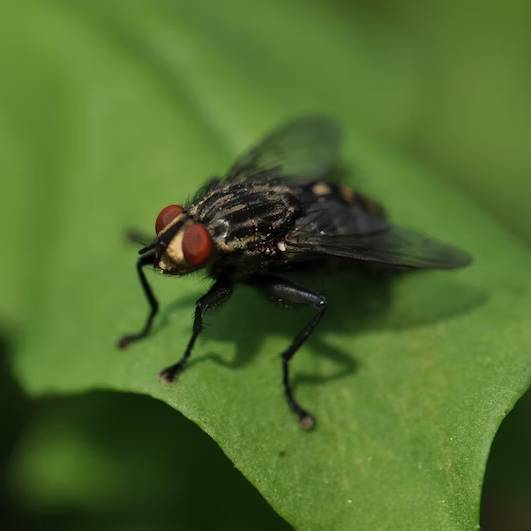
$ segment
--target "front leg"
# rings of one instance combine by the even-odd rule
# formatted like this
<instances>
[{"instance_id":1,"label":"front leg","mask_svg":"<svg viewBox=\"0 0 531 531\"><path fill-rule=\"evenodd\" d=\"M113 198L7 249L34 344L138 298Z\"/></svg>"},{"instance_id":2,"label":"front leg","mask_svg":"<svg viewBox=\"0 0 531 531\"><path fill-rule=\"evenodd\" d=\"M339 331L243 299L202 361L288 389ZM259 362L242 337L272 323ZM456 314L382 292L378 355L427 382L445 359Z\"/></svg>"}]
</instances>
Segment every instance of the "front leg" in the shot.
<instances>
[{"instance_id":1,"label":"front leg","mask_svg":"<svg viewBox=\"0 0 531 531\"><path fill-rule=\"evenodd\" d=\"M197 300L196 304L192 335L190 339L184 354L178 362L161 371L160 376L161 381L168 383L173 382L175 378L184 368L188 359L192 352L196 340L203 328L203 319L204 315L208 310L219 306L228 300L233 290L232 280L228 277L220 276L211 287L208 292Z\"/></svg>"},{"instance_id":2,"label":"front leg","mask_svg":"<svg viewBox=\"0 0 531 531\"><path fill-rule=\"evenodd\" d=\"M289 363L291 359L302 345L308 338L324 314L327 304L326 297L314 291L300 287L288 281L277 277L266 275L259 275L251 279L249 283L259 289L275 302L280 303L308 305L317 310L315 314L295 337L291 344L282 354L282 369L284 393L289 406L299 419L299 423L303 429L311 429L315 423L314 419L297 401L294 396L289 375Z\"/></svg>"},{"instance_id":3,"label":"front leg","mask_svg":"<svg viewBox=\"0 0 531 531\"><path fill-rule=\"evenodd\" d=\"M143 255L138 258L136 267L143 291L149 304L149 311L144 325L139 332L125 335L120 338L117 344L120 349L124 349L133 342L143 339L150 333L154 319L158 312L159 305L148 282L143 270L144 266L153 265L155 258L155 251L151 251Z\"/></svg>"}]
</instances>

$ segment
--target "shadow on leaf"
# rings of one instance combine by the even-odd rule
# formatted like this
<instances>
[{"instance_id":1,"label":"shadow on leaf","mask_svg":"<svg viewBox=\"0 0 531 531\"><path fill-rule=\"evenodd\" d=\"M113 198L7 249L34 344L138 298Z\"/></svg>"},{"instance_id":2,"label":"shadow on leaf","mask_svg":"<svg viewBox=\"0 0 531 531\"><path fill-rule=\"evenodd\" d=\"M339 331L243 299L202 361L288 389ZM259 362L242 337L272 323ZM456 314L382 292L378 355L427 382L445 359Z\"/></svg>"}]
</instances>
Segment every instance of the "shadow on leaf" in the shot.
<instances>
[{"instance_id":1,"label":"shadow on leaf","mask_svg":"<svg viewBox=\"0 0 531 531\"><path fill-rule=\"evenodd\" d=\"M353 344L356 337L373 331L412 329L451 319L458 315L469 312L486 301L487 295L482 291L447 277L447 273L430 274L418 273L414 275L383 272L336 272L319 275L300 274L288 276L292 281L325 294L329 302L327 312L308 342L312 354L332 360L339 368L331 374L300 374L295 378L294 383L321 383L345 377L357 370L358 362L353 359L354 350L346 352L336 347L327 339L336 336L353 335ZM219 311L207 314L207 322L202 337L236 343L236 352L232 360L212 352L190 358L189 367L208 361L212 361L224 367L238 369L250 362L259 350L262 340L271 334L286 337L286 347L311 315L311 309L301 307L285 309L271 303L252 288L245 286L237 286L233 296ZM195 298L186 297L178 300L163 310L158 329L168 326L171 313L182 307L190 307L190 330L192 325Z\"/></svg>"}]
</instances>

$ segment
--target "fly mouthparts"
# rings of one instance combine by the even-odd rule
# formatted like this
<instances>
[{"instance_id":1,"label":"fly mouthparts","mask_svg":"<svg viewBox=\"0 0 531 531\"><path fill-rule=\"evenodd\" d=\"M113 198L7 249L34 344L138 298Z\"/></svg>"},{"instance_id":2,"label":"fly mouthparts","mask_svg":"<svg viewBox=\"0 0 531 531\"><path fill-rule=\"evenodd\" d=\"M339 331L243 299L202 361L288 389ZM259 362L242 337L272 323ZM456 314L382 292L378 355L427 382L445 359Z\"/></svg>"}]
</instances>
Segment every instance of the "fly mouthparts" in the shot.
<instances>
[{"instance_id":1,"label":"fly mouthparts","mask_svg":"<svg viewBox=\"0 0 531 531\"><path fill-rule=\"evenodd\" d=\"M149 244L146 246L145 246L138 251L138 254L141 255L153 250L154 249L158 246L159 246L161 242L160 242L158 238L157 239L153 241Z\"/></svg>"}]
</instances>

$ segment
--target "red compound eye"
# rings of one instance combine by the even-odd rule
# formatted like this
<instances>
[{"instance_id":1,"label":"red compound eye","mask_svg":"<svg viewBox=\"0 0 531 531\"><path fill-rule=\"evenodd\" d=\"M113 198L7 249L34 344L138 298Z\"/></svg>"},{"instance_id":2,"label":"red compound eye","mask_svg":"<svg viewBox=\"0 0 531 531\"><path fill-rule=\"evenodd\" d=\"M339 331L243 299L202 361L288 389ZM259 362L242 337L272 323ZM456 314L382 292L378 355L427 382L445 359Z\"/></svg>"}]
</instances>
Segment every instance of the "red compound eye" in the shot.
<instances>
[{"instance_id":1,"label":"red compound eye","mask_svg":"<svg viewBox=\"0 0 531 531\"><path fill-rule=\"evenodd\" d=\"M211 238L206 228L203 224L198 223L187 226L184 230L182 245L183 256L187 264L193 267L199 266L206 262L211 255L213 246Z\"/></svg>"},{"instance_id":2,"label":"red compound eye","mask_svg":"<svg viewBox=\"0 0 531 531\"><path fill-rule=\"evenodd\" d=\"M157 217L155 226L156 234L158 234L170 223L183 212L183 208L178 205L169 205L161 210Z\"/></svg>"}]
</instances>

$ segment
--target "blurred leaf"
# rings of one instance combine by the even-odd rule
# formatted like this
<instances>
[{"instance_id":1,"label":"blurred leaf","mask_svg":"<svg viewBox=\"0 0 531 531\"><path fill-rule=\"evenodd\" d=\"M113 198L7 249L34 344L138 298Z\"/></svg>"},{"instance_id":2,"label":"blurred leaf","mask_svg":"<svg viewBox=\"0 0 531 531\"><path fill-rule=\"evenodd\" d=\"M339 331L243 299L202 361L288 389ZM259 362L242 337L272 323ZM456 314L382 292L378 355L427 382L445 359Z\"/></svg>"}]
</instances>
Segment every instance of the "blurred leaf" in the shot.
<instances>
[{"instance_id":1,"label":"blurred leaf","mask_svg":"<svg viewBox=\"0 0 531 531\"><path fill-rule=\"evenodd\" d=\"M503 3L493 1L473 0L465 4L457 0L430 0L420 3L404 1L389 3L387 16L396 22L394 31L408 36L416 65L417 79L416 117L404 142L415 155L437 167L445 178L453 182L471 198L493 213L513 232L531 242L531 225L528 213L529 198L531 194L531 151L528 146L531 135L531 68L531 40L529 30L531 19L531 3L520 0L509 0Z\"/></svg>"},{"instance_id":2,"label":"blurred leaf","mask_svg":"<svg viewBox=\"0 0 531 531\"><path fill-rule=\"evenodd\" d=\"M504 419L494 441L488 461L481 507L481 517L482 529L488 531L502 529L526 529L531 528L531 510L529 506L529 500L531 496L531 456L529 450L531 446L531 389L521 398L508 416Z\"/></svg>"},{"instance_id":3,"label":"blurred leaf","mask_svg":"<svg viewBox=\"0 0 531 531\"><path fill-rule=\"evenodd\" d=\"M290 529L271 510L259 495L228 462L213 442L203 436L194 425L159 402L139 396L98 393L67 400L54 399L39 404L39 410L29 425L9 468L13 497L27 515L40 515L39 523L61 525L57 515L70 515L65 529L151 529L167 529L169 520L174 521L175 529L259 530Z\"/></svg>"},{"instance_id":4,"label":"blurred leaf","mask_svg":"<svg viewBox=\"0 0 531 531\"><path fill-rule=\"evenodd\" d=\"M58 121L46 121L50 109L36 106L29 132L51 162L40 171L41 152L29 145L36 181L43 185L56 167L53 193L28 233L37 246L23 245L19 258L32 274L21 290L29 291L24 340L16 359L17 372L28 390L37 393L107 388L145 393L166 401L204 429L282 516L299 529L470 529L477 525L481 484L488 449L499 422L529 385L531 330L527 322L531 304L528 273L531 254L483 211L435 177L366 142L355 130L359 123L393 124L389 138L408 125L410 90L406 66L390 25L379 26L369 13L347 17L322 4L303 3L209 3L193 8L184 2L50 1L11 3L0 18L2 42L12 58L23 52L30 72L39 71L38 101L54 101L61 86ZM203 279L151 279L165 309L152 338L124 353L113 349L117 336L140 325L146 310L133 269L135 251L121 244L122 230L131 225L150 228L160 206L188 197L212 171L223 172L239 150L285 118L308 111L319 111L338 117L349 133L343 154L357 176L352 182L385 201L395 220L459 245L476 256L475 266L463 271L406 276L391 285L349 275L307 279L308 284L327 292L332 306L318 333L294 361L300 400L317 415L319 426L313 434L301 433L284 403L280 386L279 355L305 316L272 307L243 287L216 317L200 341L190 367L175 386L160 386L157 371L181 355L190 332L193 301L208 285ZM13 90L4 106L23 110L27 93ZM26 70L12 67L8 71L13 86L25 86Z\"/></svg>"}]
</instances>

